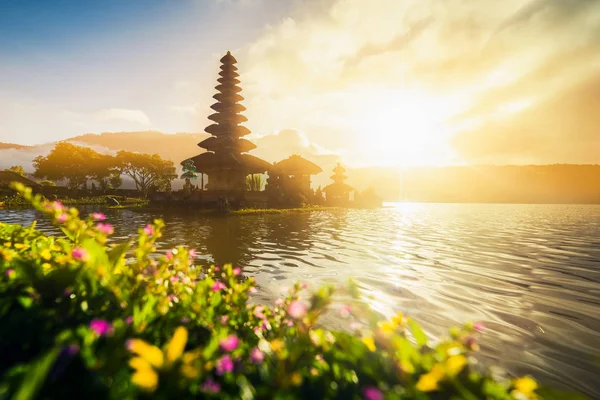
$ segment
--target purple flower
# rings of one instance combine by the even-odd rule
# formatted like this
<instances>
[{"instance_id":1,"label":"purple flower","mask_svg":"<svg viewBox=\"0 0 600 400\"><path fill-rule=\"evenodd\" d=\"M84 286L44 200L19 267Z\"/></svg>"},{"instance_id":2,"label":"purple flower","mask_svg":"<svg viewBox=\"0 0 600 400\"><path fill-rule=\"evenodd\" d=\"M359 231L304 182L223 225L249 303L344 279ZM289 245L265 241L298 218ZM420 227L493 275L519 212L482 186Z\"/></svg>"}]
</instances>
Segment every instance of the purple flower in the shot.
<instances>
[{"instance_id":1,"label":"purple flower","mask_svg":"<svg viewBox=\"0 0 600 400\"><path fill-rule=\"evenodd\" d=\"M154 229L152 225L148 224L143 229L143 231L146 235L151 236L154 234Z\"/></svg>"},{"instance_id":2,"label":"purple flower","mask_svg":"<svg viewBox=\"0 0 600 400\"><path fill-rule=\"evenodd\" d=\"M236 335L231 335L220 341L220 346L222 350L227 352L231 352L237 348L239 344L239 340Z\"/></svg>"},{"instance_id":3,"label":"purple flower","mask_svg":"<svg viewBox=\"0 0 600 400\"><path fill-rule=\"evenodd\" d=\"M91 214L93 219L97 221L102 221L106 219L105 214L101 213L97 213L95 212Z\"/></svg>"},{"instance_id":4,"label":"purple flower","mask_svg":"<svg viewBox=\"0 0 600 400\"><path fill-rule=\"evenodd\" d=\"M203 392L216 393L220 392L220 385L213 380L213 379L209 377L205 382L202 387Z\"/></svg>"},{"instance_id":5,"label":"purple flower","mask_svg":"<svg viewBox=\"0 0 600 400\"><path fill-rule=\"evenodd\" d=\"M60 223L64 223L68 218L68 215L65 213L61 213L56 219L56 221Z\"/></svg>"},{"instance_id":6,"label":"purple flower","mask_svg":"<svg viewBox=\"0 0 600 400\"><path fill-rule=\"evenodd\" d=\"M264 306L257 306L254 308L254 312L253 312L256 317L260 319L265 319L266 317L266 316L263 311L264 311Z\"/></svg>"},{"instance_id":7,"label":"purple flower","mask_svg":"<svg viewBox=\"0 0 600 400\"><path fill-rule=\"evenodd\" d=\"M80 348L78 345L74 344L71 344L67 346L62 350L69 356L73 356L78 353Z\"/></svg>"},{"instance_id":8,"label":"purple flower","mask_svg":"<svg viewBox=\"0 0 600 400\"><path fill-rule=\"evenodd\" d=\"M89 257L88 251L84 249L79 247L72 250L71 255L74 259L78 260L85 261L90 258Z\"/></svg>"},{"instance_id":9,"label":"purple flower","mask_svg":"<svg viewBox=\"0 0 600 400\"><path fill-rule=\"evenodd\" d=\"M111 224L99 223L98 223L96 227L102 233L108 235L110 235L114 233L114 228Z\"/></svg>"},{"instance_id":10,"label":"purple flower","mask_svg":"<svg viewBox=\"0 0 600 400\"><path fill-rule=\"evenodd\" d=\"M233 272L233 275L238 276L236 275L240 275L241 271L242 270L238 267L237 267L235 268L234 268L232 272Z\"/></svg>"},{"instance_id":11,"label":"purple flower","mask_svg":"<svg viewBox=\"0 0 600 400\"><path fill-rule=\"evenodd\" d=\"M258 364L262 363L265 357L264 353L257 348L253 348L251 352L250 357L253 363Z\"/></svg>"},{"instance_id":12,"label":"purple flower","mask_svg":"<svg viewBox=\"0 0 600 400\"><path fill-rule=\"evenodd\" d=\"M97 335L102 336L109 334L112 331L113 327L111 323L105 320L99 319L94 319L90 322L89 326Z\"/></svg>"},{"instance_id":13,"label":"purple flower","mask_svg":"<svg viewBox=\"0 0 600 400\"><path fill-rule=\"evenodd\" d=\"M294 301L289 305L288 310L289 315L296 319L300 319L303 318L306 314L307 310L307 306L303 303L300 301Z\"/></svg>"},{"instance_id":14,"label":"purple flower","mask_svg":"<svg viewBox=\"0 0 600 400\"><path fill-rule=\"evenodd\" d=\"M383 393L377 388L372 386L368 386L363 389L363 396L365 400L383 400Z\"/></svg>"},{"instance_id":15,"label":"purple flower","mask_svg":"<svg viewBox=\"0 0 600 400\"><path fill-rule=\"evenodd\" d=\"M215 292L217 292L223 289L226 289L226 285L224 283L220 282L215 282L212 287L212 290Z\"/></svg>"},{"instance_id":16,"label":"purple flower","mask_svg":"<svg viewBox=\"0 0 600 400\"><path fill-rule=\"evenodd\" d=\"M233 361L229 355L225 355L218 360L217 359L216 366L217 374L219 375L223 375L228 372L232 372L234 367Z\"/></svg>"}]
</instances>

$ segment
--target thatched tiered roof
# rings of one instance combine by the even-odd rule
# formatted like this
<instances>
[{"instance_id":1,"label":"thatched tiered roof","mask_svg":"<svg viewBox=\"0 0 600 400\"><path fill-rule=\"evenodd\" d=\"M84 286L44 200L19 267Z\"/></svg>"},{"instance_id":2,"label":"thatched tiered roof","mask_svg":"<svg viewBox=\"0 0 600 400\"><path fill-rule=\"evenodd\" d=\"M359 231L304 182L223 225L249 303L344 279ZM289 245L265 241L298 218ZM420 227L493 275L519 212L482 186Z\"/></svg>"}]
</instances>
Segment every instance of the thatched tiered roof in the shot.
<instances>
[{"instance_id":1,"label":"thatched tiered roof","mask_svg":"<svg viewBox=\"0 0 600 400\"><path fill-rule=\"evenodd\" d=\"M334 194L341 194L350 192L355 190L354 188L343 182L348 178L345 174L346 169L341 166L338 162L336 166L333 170L334 174L330 178L335 182L323 188L323 192Z\"/></svg>"},{"instance_id":2,"label":"thatched tiered roof","mask_svg":"<svg viewBox=\"0 0 600 400\"><path fill-rule=\"evenodd\" d=\"M200 142L198 146L208 151L190 159L194 161L197 171L209 174L216 169L225 170L239 170L249 174L266 172L271 168L271 164L259 158L244 153L257 147L251 142L242 138L250 133L249 129L239 124L247 121L246 117L240 114L246 108L238 103L244 99L239 93L243 90L238 86L239 82L236 64L237 60L228 51L225 56L221 58L220 77L216 80L220 83L214 88L219 92L212 97L218 101L210 107L216 112L207 117L214 122L204 130L212 136Z\"/></svg>"},{"instance_id":3,"label":"thatched tiered roof","mask_svg":"<svg viewBox=\"0 0 600 400\"><path fill-rule=\"evenodd\" d=\"M278 173L285 175L314 175L322 172L322 169L317 165L305 159L298 155L293 155L288 158L275 163L274 166L274 170Z\"/></svg>"}]
</instances>

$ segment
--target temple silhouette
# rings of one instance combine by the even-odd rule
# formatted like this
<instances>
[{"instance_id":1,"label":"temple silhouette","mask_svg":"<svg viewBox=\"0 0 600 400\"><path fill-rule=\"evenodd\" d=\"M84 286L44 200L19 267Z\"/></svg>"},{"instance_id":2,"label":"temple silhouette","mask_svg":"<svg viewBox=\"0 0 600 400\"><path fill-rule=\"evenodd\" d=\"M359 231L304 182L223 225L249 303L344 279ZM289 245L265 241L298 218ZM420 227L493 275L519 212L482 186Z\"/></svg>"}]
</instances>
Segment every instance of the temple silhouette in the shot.
<instances>
[{"instance_id":1,"label":"temple silhouette","mask_svg":"<svg viewBox=\"0 0 600 400\"><path fill-rule=\"evenodd\" d=\"M255 144L243 137L251 133L249 129L242 125L248 119L241 113L247 109L239 102L245 100L240 94L241 90L236 58L229 51L220 60L221 64L218 81L217 92L213 97L216 101L210 108L215 112L208 117L213 123L204 129L211 136L197 144L206 151L181 162L184 172L181 177L186 182L181 193L153 193L151 199L154 203L169 202L195 204L208 208L272 207L296 207L308 204L324 204L322 192L311 189L311 176L322 172L322 168L310 161L296 154L272 164L248 153L256 148ZM339 165L334 169L333 184L326 187L327 203L333 205L348 205L349 195L354 189L343 182L347 178L344 174L345 170ZM190 181L197 180L199 172L201 180L200 186L194 186Z\"/></svg>"}]
</instances>

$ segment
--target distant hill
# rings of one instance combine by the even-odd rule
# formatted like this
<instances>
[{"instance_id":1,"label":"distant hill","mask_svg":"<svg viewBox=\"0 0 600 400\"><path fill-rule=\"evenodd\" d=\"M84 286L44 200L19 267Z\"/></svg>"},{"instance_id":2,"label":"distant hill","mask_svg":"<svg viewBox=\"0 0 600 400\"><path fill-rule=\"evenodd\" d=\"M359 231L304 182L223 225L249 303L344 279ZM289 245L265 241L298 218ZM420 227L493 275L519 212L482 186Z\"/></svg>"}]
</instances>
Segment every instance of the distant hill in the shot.
<instances>
[{"instance_id":1,"label":"distant hill","mask_svg":"<svg viewBox=\"0 0 600 400\"><path fill-rule=\"evenodd\" d=\"M446 202L547 203L589 203L600 204L600 165L579 165L557 164L552 165L504 166L458 166L399 169L378 167L348 169L347 174L349 178L347 183L359 190L363 190L370 186L387 201ZM203 151L196 144L210 135L203 133L185 133L167 134L155 131L86 134L67 139L76 144L89 146L101 152L113 152L124 150L159 155L174 162L178 166L180 162ZM32 160L38 155L45 155L53 148L54 143L32 146L4 143L0 143L0 170L15 165L22 165L28 173L33 171ZM313 186L330 184L331 170L337 160L337 155L300 154L321 166L324 172L313 177ZM253 154L268 158L266 153L279 154L279 145L263 146L254 150ZM181 186L181 180L176 180L173 185L176 189ZM125 186L131 186L131 182L124 181ZM281 154L281 160L290 154Z\"/></svg>"}]
</instances>

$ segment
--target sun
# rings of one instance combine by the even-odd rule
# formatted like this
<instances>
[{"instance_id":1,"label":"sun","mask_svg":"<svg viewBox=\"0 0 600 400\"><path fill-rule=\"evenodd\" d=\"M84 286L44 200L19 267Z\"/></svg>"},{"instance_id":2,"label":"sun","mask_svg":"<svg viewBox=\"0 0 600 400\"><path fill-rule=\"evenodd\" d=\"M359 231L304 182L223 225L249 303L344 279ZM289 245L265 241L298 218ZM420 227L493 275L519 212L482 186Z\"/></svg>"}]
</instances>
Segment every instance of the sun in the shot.
<instances>
[{"instance_id":1,"label":"sun","mask_svg":"<svg viewBox=\"0 0 600 400\"><path fill-rule=\"evenodd\" d=\"M381 90L368 96L371 101L363 105L362 111L354 116L357 134L362 138L357 149L366 163L373 165L406 167L411 166L433 166L450 164L454 154L448 143L448 132L443 123L450 110L444 108L440 101L418 92L405 91Z\"/></svg>"}]
</instances>

